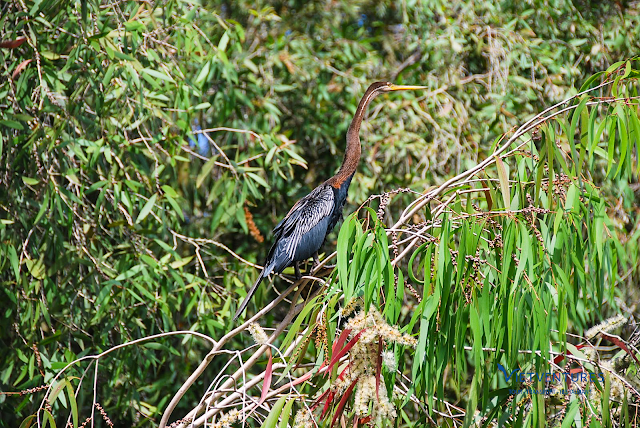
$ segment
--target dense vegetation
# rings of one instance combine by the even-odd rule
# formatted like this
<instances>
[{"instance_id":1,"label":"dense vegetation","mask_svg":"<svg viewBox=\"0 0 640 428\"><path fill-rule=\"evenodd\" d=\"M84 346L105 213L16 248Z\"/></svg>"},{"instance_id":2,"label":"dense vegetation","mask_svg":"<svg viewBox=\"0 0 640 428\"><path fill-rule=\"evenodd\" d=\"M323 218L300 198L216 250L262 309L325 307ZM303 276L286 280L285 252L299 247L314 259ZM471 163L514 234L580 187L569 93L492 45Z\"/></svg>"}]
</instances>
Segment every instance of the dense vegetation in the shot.
<instances>
[{"instance_id":1,"label":"dense vegetation","mask_svg":"<svg viewBox=\"0 0 640 428\"><path fill-rule=\"evenodd\" d=\"M184 426L194 418L196 426L333 426L632 426L640 419L638 302L640 221L638 83L640 75L640 11L636 2L533 0L476 1L190 2L16 0L0 6L0 425L103 426ZM321 266L296 283L289 270L259 290L242 324L230 322L236 306L256 277L270 242L270 231L295 201L335 172L342 158L345 132L362 93L376 79L429 86L427 92L386 95L375 100L362 127L363 158L349 194L344 223L327 240Z\"/></svg>"}]
</instances>

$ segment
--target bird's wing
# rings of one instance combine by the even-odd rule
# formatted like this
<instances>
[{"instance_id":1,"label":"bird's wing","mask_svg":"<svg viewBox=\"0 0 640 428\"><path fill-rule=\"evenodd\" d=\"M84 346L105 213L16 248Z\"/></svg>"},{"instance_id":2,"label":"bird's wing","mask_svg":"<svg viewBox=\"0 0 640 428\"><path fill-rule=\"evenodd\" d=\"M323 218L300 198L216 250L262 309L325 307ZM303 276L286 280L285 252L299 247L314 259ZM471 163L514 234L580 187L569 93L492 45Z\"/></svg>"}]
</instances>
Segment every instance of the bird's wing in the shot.
<instances>
[{"instance_id":1,"label":"bird's wing","mask_svg":"<svg viewBox=\"0 0 640 428\"><path fill-rule=\"evenodd\" d=\"M326 185L321 185L316 188L310 193L296 202L284 218L273 229L274 235L281 235L286 236L291 232L296 225L301 233L305 233L318 223L322 218L331 214L334 204L334 193L331 187Z\"/></svg>"},{"instance_id":2,"label":"bird's wing","mask_svg":"<svg viewBox=\"0 0 640 428\"><path fill-rule=\"evenodd\" d=\"M315 226L323 219L331 215L334 207L334 191L330 186L322 185L315 189L308 195L299 200L292 208L279 224L275 227L273 231L276 241L287 237L291 238L287 246L286 251L292 258L295 251L296 247L301 237Z\"/></svg>"},{"instance_id":3,"label":"bird's wing","mask_svg":"<svg viewBox=\"0 0 640 428\"><path fill-rule=\"evenodd\" d=\"M296 250L304 235L324 220L325 224L329 224L329 218L334 208L334 192L330 186L322 185L315 189L308 195L298 201L273 231L275 240L265 263L265 267L239 307L234 318L234 322L244 310L263 279L273 272L279 273L285 267L294 260ZM280 264L280 268L274 267Z\"/></svg>"}]
</instances>

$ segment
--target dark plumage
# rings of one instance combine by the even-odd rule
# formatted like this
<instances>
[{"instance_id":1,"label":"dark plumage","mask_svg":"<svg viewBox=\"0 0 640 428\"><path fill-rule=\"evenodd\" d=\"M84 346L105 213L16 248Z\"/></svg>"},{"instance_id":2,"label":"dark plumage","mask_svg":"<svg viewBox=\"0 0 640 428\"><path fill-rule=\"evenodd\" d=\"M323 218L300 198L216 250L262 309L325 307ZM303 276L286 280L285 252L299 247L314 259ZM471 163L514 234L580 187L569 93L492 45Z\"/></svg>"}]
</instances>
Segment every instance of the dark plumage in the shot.
<instances>
[{"instance_id":1,"label":"dark plumage","mask_svg":"<svg viewBox=\"0 0 640 428\"><path fill-rule=\"evenodd\" d=\"M347 145L342 166L335 176L326 181L296 203L284 218L273 230L274 242L268 254L262 271L236 312L234 320L244 311L254 293L264 278L273 273L280 273L287 267L293 264L296 268L296 273L299 274L298 263L316 255L327 235L335 226L340 219L350 183L357 168L361 153L359 134L360 126L368 105L373 98L380 93L399 90L424 89L424 86L400 86L385 82L376 82L369 87L360 102L347 133Z\"/></svg>"}]
</instances>

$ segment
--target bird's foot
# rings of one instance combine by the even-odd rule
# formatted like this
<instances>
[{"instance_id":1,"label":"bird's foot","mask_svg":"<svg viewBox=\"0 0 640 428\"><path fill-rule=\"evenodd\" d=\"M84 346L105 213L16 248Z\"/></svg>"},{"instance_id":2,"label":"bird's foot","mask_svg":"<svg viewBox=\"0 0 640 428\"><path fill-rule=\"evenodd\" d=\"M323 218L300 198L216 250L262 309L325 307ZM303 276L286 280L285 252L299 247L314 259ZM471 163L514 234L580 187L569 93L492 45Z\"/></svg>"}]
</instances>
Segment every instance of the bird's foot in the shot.
<instances>
[{"instance_id":1,"label":"bird's foot","mask_svg":"<svg viewBox=\"0 0 640 428\"><path fill-rule=\"evenodd\" d=\"M296 262L294 263L295 273L295 278L296 280L300 280L302 277L299 266L298 262Z\"/></svg>"},{"instance_id":2,"label":"bird's foot","mask_svg":"<svg viewBox=\"0 0 640 428\"><path fill-rule=\"evenodd\" d=\"M317 252L313 254L313 263L309 271L310 272L312 272L316 270L320 263L319 257Z\"/></svg>"}]
</instances>

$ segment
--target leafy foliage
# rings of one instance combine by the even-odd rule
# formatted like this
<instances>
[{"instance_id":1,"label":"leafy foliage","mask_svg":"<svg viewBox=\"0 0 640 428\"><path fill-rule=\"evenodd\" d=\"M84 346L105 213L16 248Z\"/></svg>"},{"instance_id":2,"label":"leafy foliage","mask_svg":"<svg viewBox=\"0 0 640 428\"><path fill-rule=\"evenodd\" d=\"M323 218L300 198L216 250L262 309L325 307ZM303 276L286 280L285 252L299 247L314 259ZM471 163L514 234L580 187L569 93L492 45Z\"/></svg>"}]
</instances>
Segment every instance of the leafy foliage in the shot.
<instances>
[{"instance_id":1,"label":"leafy foliage","mask_svg":"<svg viewBox=\"0 0 640 428\"><path fill-rule=\"evenodd\" d=\"M79 426L89 417L118 425L155 425L163 418L200 414L220 425L247 419L270 426L316 423L381 424L396 411L395 426L454 425L619 425L637 418L637 336L628 320L636 311L638 272L638 60L619 61L638 52L638 15L634 4L601 2L510 1L332 2L73 2L19 0L0 4L0 278L3 305L0 340L0 427L34 423ZM270 337L253 327L256 345L229 322L237 299L254 277L269 240L268 232L296 200L333 173L341 159L344 135L361 94L370 82L384 79L430 87L424 95L403 94L377 100L362 128L364 155L345 211L356 212L326 244L324 262L337 263L308 288L310 276L300 282L292 300L307 297L303 306L267 305L275 295L264 285L255 299ZM582 370L605 377L590 385L592 392L557 395L536 395L521 389L548 387L549 380L508 383L497 366L539 373ZM201 375L173 407L169 404L178 389L196 369ZM196 408L206 390L205 403L229 407ZM592 327L620 311L624 318Z\"/></svg>"}]
</instances>

